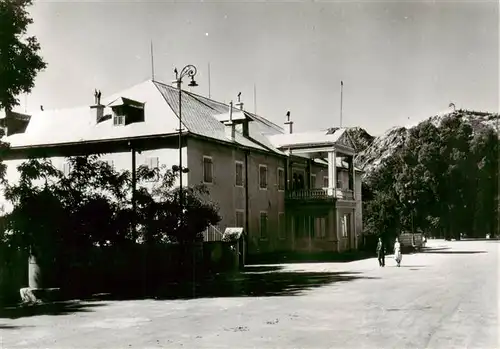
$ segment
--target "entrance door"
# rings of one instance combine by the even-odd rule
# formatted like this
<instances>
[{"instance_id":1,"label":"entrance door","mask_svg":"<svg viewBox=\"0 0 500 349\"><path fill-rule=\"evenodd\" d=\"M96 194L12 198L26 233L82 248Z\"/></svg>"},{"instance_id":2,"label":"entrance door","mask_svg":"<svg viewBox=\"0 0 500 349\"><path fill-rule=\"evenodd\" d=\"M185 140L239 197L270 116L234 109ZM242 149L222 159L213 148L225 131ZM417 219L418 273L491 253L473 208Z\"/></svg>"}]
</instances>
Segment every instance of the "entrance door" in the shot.
<instances>
[{"instance_id":1,"label":"entrance door","mask_svg":"<svg viewBox=\"0 0 500 349\"><path fill-rule=\"evenodd\" d=\"M305 170L301 169L293 169L292 172L292 189L295 190L301 190L305 189Z\"/></svg>"}]
</instances>

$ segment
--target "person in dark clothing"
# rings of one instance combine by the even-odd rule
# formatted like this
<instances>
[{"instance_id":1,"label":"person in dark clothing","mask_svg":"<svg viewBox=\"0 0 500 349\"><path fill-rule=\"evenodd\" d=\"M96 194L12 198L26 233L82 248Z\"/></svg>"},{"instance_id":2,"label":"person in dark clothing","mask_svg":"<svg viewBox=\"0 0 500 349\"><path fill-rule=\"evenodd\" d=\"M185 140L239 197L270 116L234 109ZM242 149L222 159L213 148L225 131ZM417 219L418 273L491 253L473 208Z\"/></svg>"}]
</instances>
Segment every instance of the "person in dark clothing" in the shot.
<instances>
[{"instance_id":1,"label":"person in dark clothing","mask_svg":"<svg viewBox=\"0 0 500 349\"><path fill-rule=\"evenodd\" d=\"M381 238L378 239L377 249L376 249L379 265L381 267L385 267L385 250Z\"/></svg>"}]
</instances>

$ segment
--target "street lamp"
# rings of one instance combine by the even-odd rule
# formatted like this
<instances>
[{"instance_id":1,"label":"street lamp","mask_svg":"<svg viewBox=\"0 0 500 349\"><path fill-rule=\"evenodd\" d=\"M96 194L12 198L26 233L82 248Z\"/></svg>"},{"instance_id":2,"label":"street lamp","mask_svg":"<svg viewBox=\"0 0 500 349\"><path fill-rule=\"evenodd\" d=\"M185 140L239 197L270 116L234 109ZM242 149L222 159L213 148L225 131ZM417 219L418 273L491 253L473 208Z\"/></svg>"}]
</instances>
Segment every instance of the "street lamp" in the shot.
<instances>
[{"instance_id":1,"label":"street lamp","mask_svg":"<svg viewBox=\"0 0 500 349\"><path fill-rule=\"evenodd\" d=\"M194 79L197 72L196 66L192 65L187 65L181 70L180 74L176 68L174 69L175 77L175 83L177 87L179 95L178 96L179 110L178 114L179 118L178 139L179 143L179 165L172 166L172 170L175 172L179 171L179 203L181 211L180 220L180 226L182 226L183 206L183 190L182 173L188 173L189 169L187 167L183 167L182 162L182 91L181 87L182 83L182 79L187 76L191 79L190 83L187 85L190 87L194 87L199 86Z\"/></svg>"}]
</instances>

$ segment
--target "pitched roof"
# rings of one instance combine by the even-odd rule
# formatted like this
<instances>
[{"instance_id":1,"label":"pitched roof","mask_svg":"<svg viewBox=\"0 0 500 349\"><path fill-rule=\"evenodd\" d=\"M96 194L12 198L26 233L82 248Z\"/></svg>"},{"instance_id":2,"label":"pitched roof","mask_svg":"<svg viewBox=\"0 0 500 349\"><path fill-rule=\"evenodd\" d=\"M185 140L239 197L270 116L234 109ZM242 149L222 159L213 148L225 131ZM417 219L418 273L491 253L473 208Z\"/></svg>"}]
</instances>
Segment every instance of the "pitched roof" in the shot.
<instances>
[{"instance_id":1,"label":"pitched roof","mask_svg":"<svg viewBox=\"0 0 500 349\"><path fill-rule=\"evenodd\" d=\"M90 141L118 139L154 135L171 134L175 133L178 126L175 115L168 106L161 95L151 81L146 81L118 93L102 99L102 101L106 106L122 96L145 104L146 122L135 123L123 126L113 126L113 120L109 119L103 122L97 123L95 111L88 106L64 109L40 111L32 115L29 125L24 133L11 135L6 140L12 147L25 146L48 145ZM105 114L109 111L105 110Z\"/></svg>"},{"instance_id":2,"label":"pitched roof","mask_svg":"<svg viewBox=\"0 0 500 349\"><path fill-rule=\"evenodd\" d=\"M270 136L269 137L270 142L277 148L292 147L308 146L333 144L339 140L345 132L345 128L336 128L332 134L330 130L322 131L318 131L306 132L287 134L278 134Z\"/></svg>"},{"instance_id":3,"label":"pitched roof","mask_svg":"<svg viewBox=\"0 0 500 349\"><path fill-rule=\"evenodd\" d=\"M178 116L178 104L179 92L177 88L158 82L149 80L102 99L103 104L107 105L104 114L110 113L110 106L128 100L144 103L145 121L115 127L111 118L98 123L96 119L96 112L88 106L66 109L39 111L32 115L30 123L24 133L11 135L5 139L13 147L48 145L55 145L67 143L118 139L159 135L165 135L177 133L179 121ZM249 117L249 137L244 137L241 132L236 132L236 136L234 141L227 138L224 125L217 119L217 115L228 113L229 109L228 105L183 90L182 97L182 122L187 132L220 141L228 142L255 149L283 154L270 143L265 134L274 134L282 132L281 128L261 117L245 112L245 116Z\"/></svg>"},{"instance_id":4,"label":"pitched roof","mask_svg":"<svg viewBox=\"0 0 500 349\"><path fill-rule=\"evenodd\" d=\"M221 141L231 142L227 137L225 131L225 127L218 119L219 115L229 113L230 106L186 91L182 96L182 122L189 132L198 135L207 137ZM262 150L269 150L279 154L284 154L271 144L263 132L279 132L276 128L277 126L260 117L256 117L252 114L248 113L244 111L245 116L251 120L249 123L249 138L243 136L241 127L237 127L236 137L234 142L241 145ZM179 105L179 92L177 88L157 82L155 84L174 112L178 115Z\"/></svg>"}]
</instances>

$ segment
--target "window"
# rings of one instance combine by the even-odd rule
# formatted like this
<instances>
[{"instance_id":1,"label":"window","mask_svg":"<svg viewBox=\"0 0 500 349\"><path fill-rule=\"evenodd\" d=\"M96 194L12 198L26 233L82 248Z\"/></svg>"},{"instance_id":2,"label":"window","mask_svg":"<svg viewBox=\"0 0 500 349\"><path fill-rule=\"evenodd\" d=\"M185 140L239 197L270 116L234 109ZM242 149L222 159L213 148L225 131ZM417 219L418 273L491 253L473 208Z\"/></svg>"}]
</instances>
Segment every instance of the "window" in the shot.
<instances>
[{"instance_id":1,"label":"window","mask_svg":"<svg viewBox=\"0 0 500 349\"><path fill-rule=\"evenodd\" d=\"M244 228L245 222L244 215L244 211L242 210L236 210L236 216L235 214L236 221L235 225L236 227L240 227Z\"/></svg>"},{"instance_id":2,"label":"window","mask_svg":"<svg viewBox=\"0 0 500 349\"><path fill-rule=\"evenodd\" d=\"M285 239L286 237L286 220L285 213L283 212L279 212L278 215L278 235L280 239Z\"/></svg>"},{"instance_id":3,"label":"window","mask_svg":"<svg viewBox=\"0 0 500 349\"><path fill-rule=\"evenodd\" d=\"M259 185L260 189L267 189L268 185L267 180L267 174L268 176L267 170L267 166L265 165L259 165Z\"/></svg>"},{"instance_id":4,"label":"window","mask_svg":"<svg viewBox=\"0 0 500 349\"><path fill-rule=\"evenodd\" d=\"M316 188L316 174L311 174L310 184L310 188L312 189Z\"/></svg>"},{"instance_id":5,"label":"window","mask_svg":"<svg viewBox=\"0 0 500 349\"><path fill-rule=\"evenodd\" d=\"M285 173L283 168L278 168L277 171L277 178L278 190L282 191L285 190Z\"/></svg>"},{"instance_id":6,"label":"window","mask_svg":"<svg viewBox=\"0 0 500 349\"><path fill-rule=\"evenodd\" d=\"M323 217L317 217L319 218L315 218L315 228L314 232L316 237L321 238L325 238L326 236L326 219Z\"/></svg>"},{"instance_id":7,"label":"window","mask_svg":"<svg viewBox=\"0 0 500 349\"><path fill-rule=\"evenodd\" d=\"M114 170L115 169L114 165L114 161L112 160L108 160L104 161L109 165L107 166L111 166L109 167Z\"/></svg>"},{"instance_id":8,"label":"window","mask_svg":"<svg viewBox=\"0 0 500 349\"><path fill-rule=\"evenodd\" d=\"M292 180L292 190L304 190L305 188L305 179L304 181L305 175L305 171L300 169L297 169L293 171Z\"/></svg>"},{"instance_id":9,"label":"window","mask_svg":"<svg viewBox=\"0 0 500 349\"><path fill-rule=\"evenodd\" d=\"M203 156L203 182L206 183L213 183L213 165L212 158L207 156Z\"/></svg>"},{"instance_id":10,"label":"window","mask_svg":"<svg viewBox=\"0 0 500 349\"><path fill-rule=\"evenodd\" d=\"M113 114L113 124L114 126L125 125L125 114L123 108L123 107L119 106L121 107L116 107Z\"/></svg>"},{"instance_id":11,"label":"window","mask_svg":"<svg viewBox=\"0 0 500 349\"><path fill-rule=\"evenodd\" d=\"M342 237L346 237L348 236L349 222L349 216L348 214L344 214L342 218Z\"/></svg>"},{"instance_id":12,"label":"window","mask_svg":"<svg viewBox=\"0 0 500 349\"><path fill-rule=\"evenodd\" d=\"M323 186L324 188L328 188L329 186L329 178L326 176L324 176L323 179Z\"/></svg>"},{"instance_id":13,"label":"window","mask_svg":"<svg viewBox=\"0 0 500 349\"><path fill-rule=\"evenodd\" d=\"M63 172L64 176L68 176L70 174L71 170L71 165L67 160L65 163L64 161L63 168Z\"/></svg>"},{"instance_id":14,"label":"window","mask_svg":"<svg viewBox=\"0 0 500 349\"><path fill-rule=\"evenodd\" d=\"M268 212L262 211L260 213L260 238L263 239L267 239L268 235L268 217L267 213Z\"/></svg>"},{"instance_id":15,"label":"window","mask_svg":"<svg viewBox=\"0 0 500 349\"><path fill-rule=\"evenodd\" d=\"M239 187L243 187L243 163L239 161L236 161L235 164L235 185Z\"/></svg>"},{"instance_id":16,"label":"window","mask_svg":"<svg viewBox=\"0 0 500 349\"><path fill-rule=\"evenodd\" d=\"M146 166L147 164L148 168L152 170L155 169L159 168L159 157L150 157L145 161L147 161Z\"/></svg>"},{"instance_id":17,"label":"window","mask_svg":"<svg viewBox=\"0 0 500 349\"><path fill-rule=\"evenodd\" d=\"M144 122L144 113L145 103L140 102L132 100L128 98L120 97L114 101L110 104L113 114L113 126L126 125L137 122Z\"/></svg>"},{"instance_id":18,"label":"window","mask_svg":"<svg viewBox=\"0 0 500 349\"><path fill-rule=\"evenodd\" d=\"M150 179L150 181L158 181L159 179L159 157L150 157L146 159L146 166L147 166L149 170L155 170L155 174L154 178Z\"/></svg>"}]
</instances>

